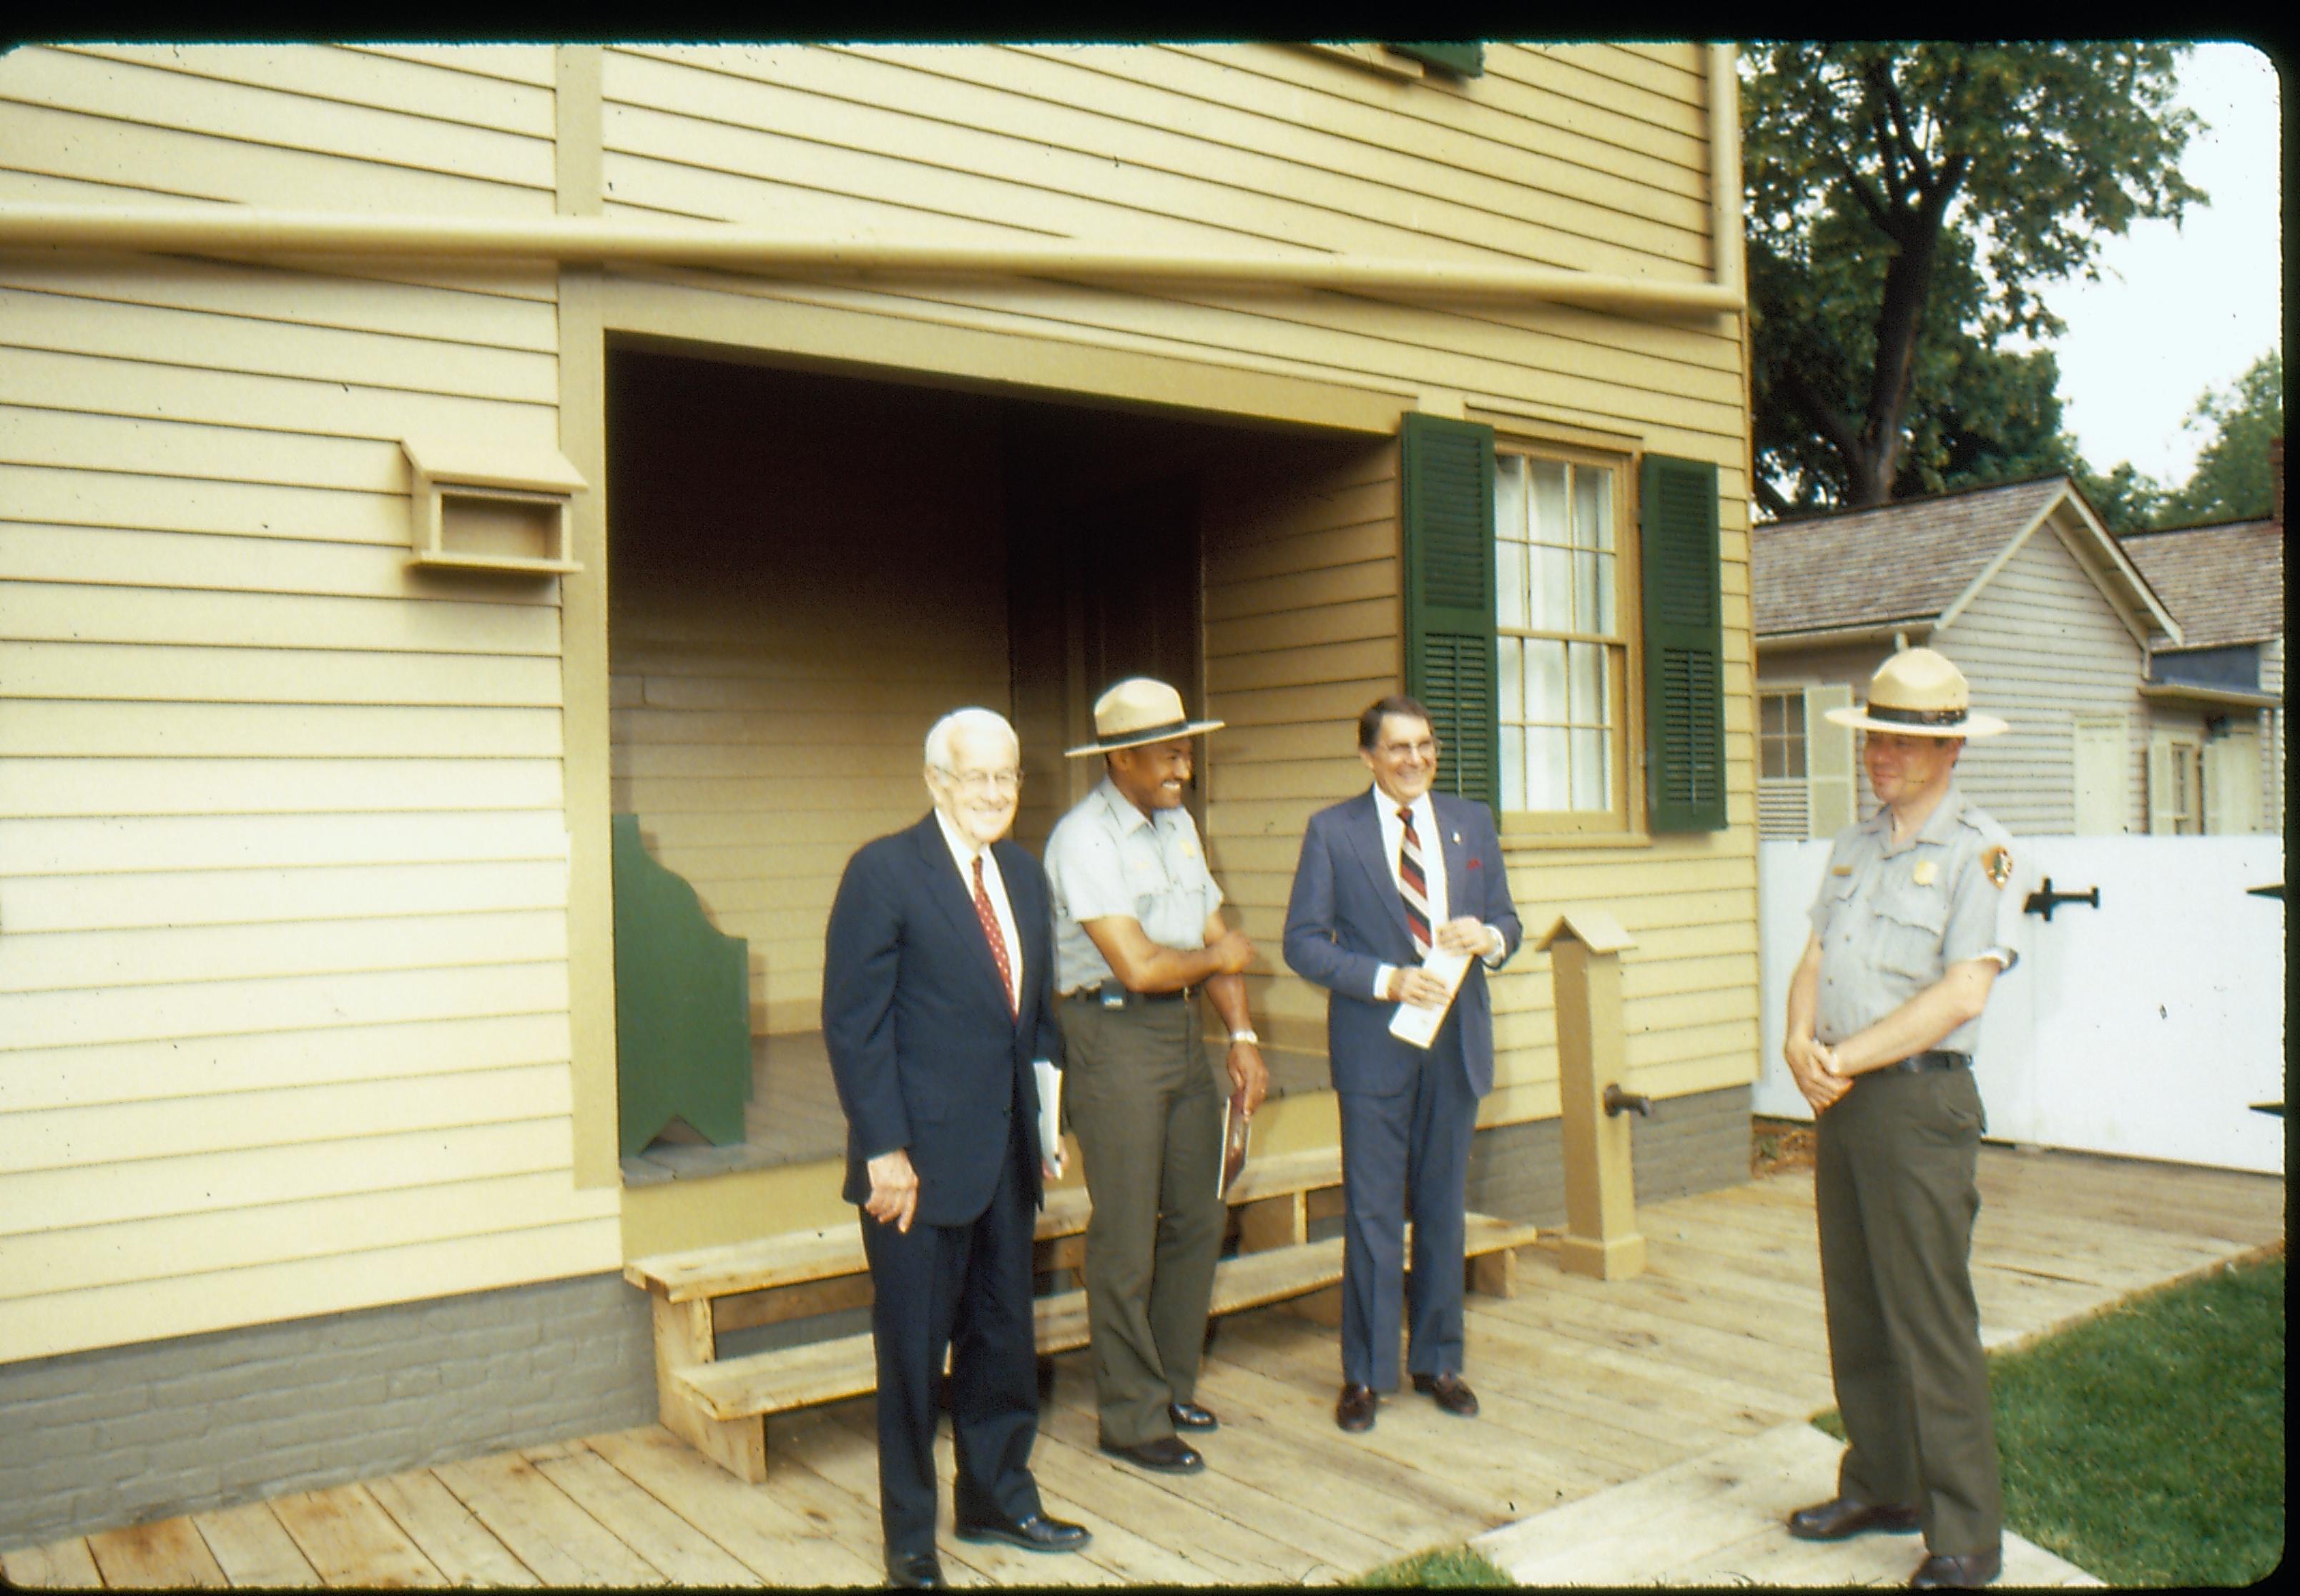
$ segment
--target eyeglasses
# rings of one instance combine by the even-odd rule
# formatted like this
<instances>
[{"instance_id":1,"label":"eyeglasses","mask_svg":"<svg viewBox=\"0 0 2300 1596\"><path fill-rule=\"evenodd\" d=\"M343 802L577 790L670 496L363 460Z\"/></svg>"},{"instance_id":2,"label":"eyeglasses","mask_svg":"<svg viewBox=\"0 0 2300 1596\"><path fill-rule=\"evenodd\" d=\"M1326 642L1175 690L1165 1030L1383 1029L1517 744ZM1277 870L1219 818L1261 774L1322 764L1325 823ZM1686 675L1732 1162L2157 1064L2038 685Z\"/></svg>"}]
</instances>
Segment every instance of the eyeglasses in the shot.
<instances>
[{"instance_id":1,"label":"eyeglasses","mask_svg":"<svg viewBox=\"0 0 2300 1596\"><path fill-rule=\"evenodd\" d=\"M962 793L971 795L994 792L1001 795L1012 795L1019 793L1023 780L1022 771L1012 769L991 772L973 771L961 773L941 766L932 767Z\"/></svg>"}]
</instances>

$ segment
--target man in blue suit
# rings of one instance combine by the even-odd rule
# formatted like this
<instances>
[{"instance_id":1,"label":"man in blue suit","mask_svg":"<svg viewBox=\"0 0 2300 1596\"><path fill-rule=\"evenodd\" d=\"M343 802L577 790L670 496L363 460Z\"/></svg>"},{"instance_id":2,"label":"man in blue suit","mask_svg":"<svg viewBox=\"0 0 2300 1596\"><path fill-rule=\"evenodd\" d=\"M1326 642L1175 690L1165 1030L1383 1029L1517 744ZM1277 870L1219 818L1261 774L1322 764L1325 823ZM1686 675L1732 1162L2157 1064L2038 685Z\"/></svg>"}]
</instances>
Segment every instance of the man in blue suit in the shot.
<instances>
[{"instance_id":1,"label":"man in blue suit","mask_svg":"<svg viewBox=\"0 0 2300 1596\"><path fill-rule=\"evenodd\" d=\"M1008 721L989 710L962 709L939 720L925 740L925 781L935 807L917 826L865 844L846 864L828 923L822 1005L825 1038L848 1128L845 1200L857 1203L871 1278L881 1519L890 1584L934 1589L945 1583L935 1549L937 1387L947 1348L956 1468L954 1494L957 1535L1045 1551L1074 1551L1089 1539L1084 1527L1046 1517L1029 1464L1038 1420L1031 1241L1044 1191L1034 1061L1061 1060L1061 1037L1052 1010L1051 895L1040 865L1005 835L1018 806L1019 744Z\"/></svg>"},{"instance_id":2,"label":"man in blue suit","mask_svg":"<svg viewBox=\"0 0 2300 1596\"><path fill-rule=\"evenodd\" d=\"M1373 1426L1379 1392L1397 1388L1406 1201L1413 1218L1408 1366L1413 1385L1451 1415L1474 1417L1478 1400L1462 1376L1465 1174L1479 1101L1493 1085L1493 1016L1484 970L1504 963L1521 940L1491 813L1482 802L1431 793L1440 752L1427 711L1412 698L1395 694L1372 703L1359 719L1358 752L1374 777L1371 791L1317 813L1309 822L1292 887L1282 946L1288 966L1329 991L1329 1059L1340 1108L1345 1211L1340 1428L1359 1433ZM1422 963L1431 949L1468 957L1468 968L1427 1049L1391 1032L1401 1005L1446 1009L1447 985Z\"/></svg>"}]
</instances>

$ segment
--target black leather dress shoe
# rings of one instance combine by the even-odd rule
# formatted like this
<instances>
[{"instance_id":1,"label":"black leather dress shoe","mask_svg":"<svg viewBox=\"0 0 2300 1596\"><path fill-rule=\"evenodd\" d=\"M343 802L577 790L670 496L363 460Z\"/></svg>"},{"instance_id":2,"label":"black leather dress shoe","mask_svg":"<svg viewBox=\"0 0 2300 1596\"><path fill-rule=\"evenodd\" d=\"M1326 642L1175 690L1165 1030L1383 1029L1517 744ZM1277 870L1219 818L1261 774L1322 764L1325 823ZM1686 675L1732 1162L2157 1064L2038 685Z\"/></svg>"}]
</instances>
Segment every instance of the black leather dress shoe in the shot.
<instances>
[{"instance_id":1,"label":"black leather dress shoe","mask_svg":"<svg viewBox=\"0 0 2300 1596\"><path fill-rule=\"evenodd\" d=\"M886 1562L889 1587L896 1588L937 1589L947 1587L938 1557L932 1552L897 1554L890 1550L887 1553Z\"/></svg>"},{"instance_id":2,"label":"black leather dress shoe","mask_svg":"<svg viewBox=\"0 0 2300 1596\"><path fill-rule=\"evenodd\" d=\"M1069 1552L1079 1550L1091 1540L1090 1533L1082 1525L1035 1513L1018 1519L994 1518L958 1523L954 1531L959 1540L970 1542L995 1541L1038 1552Z\"/></svg>"},{"instance_id":3,"label":"black leather dress shoe","mask_svg":"<svg viewBox=\"0 0 2300 1596\"><path fill-rule=\"evenodd\" d=\"M1978 1589L1994 1581L2001 1571L2001 1548L1976 1553L1928 1556L1909 1581L1910 1588Z\"/></svg>"},{"instance_id":4,"label":"black leather dress shoe","mask_svg":"<svg viewBox=\"0 0 2300 1596\"><path fill-rule=\"evenodd\" d=\"M1466 1417L1475 1417L1479 1411L1479 1402L1473 1392L1456 1373L1432 1375L1415 1374L1411 1379L1414 1390L1431 1396L1441 1409L1452 1415Z\"/></svg>"},{"instance_id":5,"label":"black leather dress shoe","mask_svg":"<svg viewBox=\"0 0 2300 1596\"><path fill-rule=\"evenodd\" d=\"M1119 1446L1102 1440L1098 1445L1102 1451L1154 1472L1188 1474L1199 1472L1204 1467L1203 1457L1177 1436L1156 1437L1133 1446Z\"/></svg>"},{"instance_id":6,"label":"black leather dress shoe","mask_svg":"<svg viewBox=\"0 0 2300 1596\"><path fill-rule=\"evenodd\" d=\"M1219 1428L1220 1421L1212 1411L1193 1401L1169 1403L1168 1409L1170 1418L1179 1430L1212 1431Z\"/></svg>"},{"instance_id":7,"label":"black leather dress shoe","mask_svg":"<svg viewBox=\"0 0 2300 1596\"><path fill-rule=\"evenodd\" d=\"M1812 1541L1839 1541L1871 1532L1908 1534L1919 1529L1919 1514L1914 1507L1875 1506L1841 1497L1794 1511L1788 1519L1788 1529L1793 1537Z\"/></svg>"},{"instance_id":8,"label":"black leather dress shoe","mask_svg":"<svg viewBox=\"0 0 2300 1596\"><path fill-rule=\"evenodd\" d=\"M1338 1426L1346 1432L1361 1433L1373 1428L1379 1399L1376 1393L1367 1384L1344 1384L1336 1409L1336 1419Z\"/></svg>"}]
</instances>

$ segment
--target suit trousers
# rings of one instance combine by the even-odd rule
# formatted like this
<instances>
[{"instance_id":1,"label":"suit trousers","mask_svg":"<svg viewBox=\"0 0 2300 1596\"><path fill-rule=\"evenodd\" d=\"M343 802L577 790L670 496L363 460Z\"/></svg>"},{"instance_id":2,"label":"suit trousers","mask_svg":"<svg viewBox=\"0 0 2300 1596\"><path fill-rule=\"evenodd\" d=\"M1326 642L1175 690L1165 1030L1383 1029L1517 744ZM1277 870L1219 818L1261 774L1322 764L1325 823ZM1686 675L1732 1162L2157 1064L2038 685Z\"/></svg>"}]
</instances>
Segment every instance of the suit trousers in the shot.
<instances>
[{"instance_id":1,"label":"suit trousers","mask_svg":"<svg viewBox=\"0 0 2300 1596\"><path fill-rule=\"evenodd\" d=\"M937 1515L934 1445L944 1349L949 1348L950 1398L956 1464L954 1500L960 1519L1025 1517L1040 1510L1037 1488L1028 1466L1038 1421L1033 1303L1033 1216L1020 1160L1038 1157L1034 1126L1027 1139L1019 1122L1008 1139L1003 1171L985 1212L969 1224L944 1226L914 1223L907 1234L863 1213L859 1217L874 1290L871 1319L876 1364L879 1494L884 1545L895 1556L933 1552Z\"/></svg>"},{"instance_id":2,"label":"suit trousers","mask_svg":"<svg viewBox=\"0 0 2300 1596\"><path fill-rule=\"evenodd\" d=\"M1406 1087L1394 1095L1338 1093L1346 1219L1341 1338L1344 1382L1387 1392L1397 1389L1402 1309L1410 1326L1406 1366L1412 1374L1459 1374L1462 1367L1466 1170L1478 1105L1461 1060L1459 1019L1450 1015ZM1406 1264L1404 1231L1409 1204L1413 1225L1410 1293L1401 1277Z\"/></svg>"},{"instance_id":3,"label":"suit trousers","mask_svg":"<svg viewBox=\"0 0 2300 1596\"><path fill-rule=\"evenodd\" d=\"M1980 1203L1974 1175L1983 1110L1970 1068L1912 1073L1889 1070L1863 1074L1817 1121L1816 1206L1828 1329L1836 1392L1848 1442L1840 1471L1839 1494L1869 1504L1916 1506L1927 1548L1935 1554L1957 1555L1996 1550L2002 1540L2002 1503L1986 1362L1970 1271L1971 1229Z\"/></svg>"},{"instance_id":4,"label":"suit trousers","mask_svg":"<svg viewBox=\"0 0 2300 1596\"><path fill-rule=\"evenodd\" d=\"M1112 1445L1134 1446L1174 1433L1166 1405L1192 1400L1203 1353L1211 1290L1229 1210L1219 1192L1222 1112L1228 1094L1205 1054L1195 1002L1184 1001L1107 1010L1094 999L1071 999L1058 1007L1065 1041L1064 1094L1071 1125L1078 1137L1092 1205L1083 1268L1102 1439Z\"/></svg>"}]
</instances>

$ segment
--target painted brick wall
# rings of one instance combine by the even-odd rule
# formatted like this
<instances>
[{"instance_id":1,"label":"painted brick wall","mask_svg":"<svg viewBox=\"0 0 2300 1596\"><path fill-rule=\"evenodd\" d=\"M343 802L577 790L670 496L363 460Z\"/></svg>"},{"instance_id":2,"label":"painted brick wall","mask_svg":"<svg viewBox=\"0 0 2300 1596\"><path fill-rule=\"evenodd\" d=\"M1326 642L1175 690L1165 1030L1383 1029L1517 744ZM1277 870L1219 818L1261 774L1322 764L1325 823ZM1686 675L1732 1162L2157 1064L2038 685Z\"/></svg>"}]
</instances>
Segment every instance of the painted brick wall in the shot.
<instances>
[{"instance_id":1,"label":"painted brick wall","mask_svg":"<svg viewBox=\"0 0 2300 1596\"><path fill-rule=\"evenodd\" d=\"M1656 1101L1651 1118L1632 1119L1632 1174L1637 1201L1652 1202L1745 1182L1749 1178L1751 1090L1739 1086ZM1471 1210L1521 1223L1562 1226L1565 1218L1560 1120L1554 1118L1490 1127L1476 1133L1470 1160L1467 1206Z\"/></svg>"},{"instance_id":2,"label":"painted brick wall","mask_svg":"<svg viewBox=\"0 0 2300 1596\"><path fill-rule=\"evenodd\" d=\"M655 1413L651 1326L645 1295L613 1273L0 1366L0 1547L13 1548L129 1524L396 1472L404 1468L653 1422Z\"/></svg>"}]
</instances>

